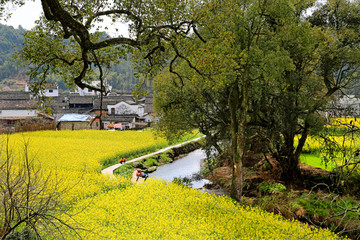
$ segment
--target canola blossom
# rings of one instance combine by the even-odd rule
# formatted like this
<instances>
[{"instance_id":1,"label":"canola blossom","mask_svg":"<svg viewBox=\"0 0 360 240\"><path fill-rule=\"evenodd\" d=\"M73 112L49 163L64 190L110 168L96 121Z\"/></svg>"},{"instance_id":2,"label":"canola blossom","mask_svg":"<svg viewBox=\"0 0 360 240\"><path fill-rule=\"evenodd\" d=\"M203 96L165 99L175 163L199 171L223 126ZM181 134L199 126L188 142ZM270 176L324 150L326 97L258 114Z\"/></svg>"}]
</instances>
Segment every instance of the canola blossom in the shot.
<instances>
[{"instance_id":1,"label":"canola blossom","mask_svg":"<svg viewBox=\"0 0 360 240\"><path fill-rule=\"evenodd\" d=\"M14 134L10 136L10 145L17 151L22 151L24 141L29 141L29 149L32 156L36 158L40 167L62 181L62 185L67 189L67 194L61 199L71 210L72 219L68 215L58 216L74 227L80 229L78 233L85 239L135 239L139 238L154 239L339 239L336 235L325 229L315 229L295 221L285 220L279 216L264 212L256 208L245 208L234 202L228 197L217 197L212 195L164 181L148 179L145 183L132 184L130 180L124 177L110 178L101 174L102 163L107 159L154 146L162 146L167 144L166 140L161 138L155 138L152 132L148 131L141 132L129 131L116 132L92 130L81 131L46 131ZM72 232L63 232L65 239L75 239Z\"/></svg>"},{"instance_id":2,"label":"canola blossom","mask_svg":"<svg viewBox=\"0 0 360 240\"><path fill-rule=\"evenodd\" d=\"M344 117L340 118L331 118L330 121L330 127L343 128L348 128L355 127L359 128L360 126L360 120L359 118L347 117Z\"/></svg>"},{"instance_id":3,"label":"canola blossom","mask_svg":"<svg viewBox=\"0 0 360 240\"><path fill-rule=\"evenodd\" d=\"M142 150L156 146L161 147L166 145L167 141L163 138L155 137L151 131L145 131L141 132L135 131L106 131L92 130L66 131L44 131L20 133L14 134L10 136L10 143L15 151L22 152L25 140L30 144L28 146L31 157L36 159L41 168L56 176L57 180L63 182L62 186L69 189L65 198L67 202L71 202L94 195L103 190L109 188L110 181L104 181L104 178L100 172L102 167L102 162L109 158L120 156L129 152L133 152ZM2 135L4 142L5 135Z\"/></svg>"},{"instance_id":4,"label":"canola blossom","mask_svg":"<svg viewBox=\"0 0 360 240\"><path fill-rule=\"evenodd\" d=\"M98 239L100 235L106 239L211 239L339 239L336 235L328 230L312 228L295 221L284 220L280 216L265 212L257 208L243 207L224 196L218 197L189 188L179 186L173 183L150 179L146 182L130 186L124 190L120 189L113 190L96 196L90 200L79 202L76 208L81 209L87 206L77 217L76 221L81 221L94 231L86 233L85 239Z\"/></svg>"}]
</instances>

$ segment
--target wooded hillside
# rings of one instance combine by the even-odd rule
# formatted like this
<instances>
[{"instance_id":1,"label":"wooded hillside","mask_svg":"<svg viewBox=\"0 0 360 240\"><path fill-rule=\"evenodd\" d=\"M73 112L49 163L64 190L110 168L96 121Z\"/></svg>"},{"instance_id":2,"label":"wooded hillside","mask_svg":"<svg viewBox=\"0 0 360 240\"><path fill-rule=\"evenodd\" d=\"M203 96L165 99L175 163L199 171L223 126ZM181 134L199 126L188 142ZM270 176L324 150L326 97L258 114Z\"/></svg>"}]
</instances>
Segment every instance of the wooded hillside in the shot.
<instances>
[{"instance_id":1,"label":"wooded hillside","mask_svg":"<svg viewBox=\"0 0 360 240\"><path fill-rule=\"evenodd\" d=\"M24 75L25 71L26 71L24 67L19 67L14 58L13 57L13 52L18 49L21 45L24 39L23 34L26 30L19 26L18 30L13 28L13 27L0 24L0 84L2 87L6 86L10 87L15 84L15 80L12 79L16 79L22 78L18 76Z\"/></svg>"}]
</instances>

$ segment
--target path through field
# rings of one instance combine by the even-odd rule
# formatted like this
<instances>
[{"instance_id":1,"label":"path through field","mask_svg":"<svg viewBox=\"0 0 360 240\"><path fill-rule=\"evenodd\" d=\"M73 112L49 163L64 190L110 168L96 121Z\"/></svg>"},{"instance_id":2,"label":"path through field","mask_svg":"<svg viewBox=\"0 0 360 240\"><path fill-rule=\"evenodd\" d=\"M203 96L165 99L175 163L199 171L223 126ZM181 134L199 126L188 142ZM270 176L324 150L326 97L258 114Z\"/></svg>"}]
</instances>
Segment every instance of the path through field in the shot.
<instances>
[{"instance_id":1,"label":"path through field","mask_svg":"<svg viewBox=\"0 0 360 240\"><path fill-rule=\"evenodd\" d=\"M181 146L191 142L200 140L202 138L206 136L203 136L192 140L191 140L175 145L162 149L152 153L144 155L140 157L126 161L126 163L130 163L138 161L143 159L165 152L173 148ZM101 173L103 173L105 175L113 175L114 170L122 166L120 163L116 163L118 164L115 164L102 170Z\"/></svg>"}]
</instances>

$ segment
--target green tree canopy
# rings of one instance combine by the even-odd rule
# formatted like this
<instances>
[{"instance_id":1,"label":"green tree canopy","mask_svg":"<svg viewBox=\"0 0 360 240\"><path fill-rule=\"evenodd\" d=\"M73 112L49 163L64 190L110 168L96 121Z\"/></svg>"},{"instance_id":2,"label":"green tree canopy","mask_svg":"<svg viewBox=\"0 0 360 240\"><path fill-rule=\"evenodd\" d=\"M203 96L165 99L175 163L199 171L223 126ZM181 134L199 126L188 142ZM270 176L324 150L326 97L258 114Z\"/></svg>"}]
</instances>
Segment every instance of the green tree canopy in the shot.
<instances>
[{"instance_id":1,"label":"green tree canopy","mask_svg":"<svg viewBox=\"0 0 360 240\"><path fill-rule=\"evenodd\" d=\"M26 34L24 46L20 54L21 57L33 66L31 77L39 77L45 82L47 72L51 72L60 75L67 80L69 85L76 85L82 88L86 87L90 89L100 90L88 84L92 80L102 78L103 74L102 68L109 68L111 64L118 62L128 53L145 59L147 63L138 63L139 68L147 72L156 70L155 66L165 64L168 57L167 47L172 47L168 44L174 37L187 37L190 31L196 32L197 25L196 16L191 13L197 8L196 1L160 1L156 0L142 1L127 0L123 1L74 1L45 0L41 1L44 15L35 28ZM129 24L129 36L123 36L119 33L112 36L105 36L98 30L98 26L104 24L104 18L110 19L115 26L118 21Z\"/></svg>"},{"instance_id":2,"label":"green tree canopy","mask_svg":"<svg viewBox=\"0 0 360 240\"><path fill-rule=\"evenodd\" d=\"M156 92L155 104L164 120L161 124L162 129L186 131L185 123L207 126L203 133L215 139L230 142L234 169L233 183L236 194L231 195L239 199L241 188L241 162L252 138L256 136L260 137L266 145L263 151L270 151L283 167L282 179L288 182L300 181L299 157L309 132L318 128L322 119L319 111L324 110L327 102L332 94L354 80L357 72L359 48L357 44L347 45L339 44L344 37L353 35L351 28L347 29L346 34L331 27L316 26L305 18L309 8L314 6L314 1L269 1L233 1L229 2L209 1L205 5L198 23L202 25L199 30L206 42L197 41L181 41L177 47L181 61L173 61L170 70L177 78L162 75L155 88ZM295 144L296 136L300 136L299 144ZM328 65L329 56L335 61ZM352 43L356 43L356 38L352 38ZM227 130L219 131L219 126ZM184 120L175 120L180 117Z\"/></svg>"}]
</instances>

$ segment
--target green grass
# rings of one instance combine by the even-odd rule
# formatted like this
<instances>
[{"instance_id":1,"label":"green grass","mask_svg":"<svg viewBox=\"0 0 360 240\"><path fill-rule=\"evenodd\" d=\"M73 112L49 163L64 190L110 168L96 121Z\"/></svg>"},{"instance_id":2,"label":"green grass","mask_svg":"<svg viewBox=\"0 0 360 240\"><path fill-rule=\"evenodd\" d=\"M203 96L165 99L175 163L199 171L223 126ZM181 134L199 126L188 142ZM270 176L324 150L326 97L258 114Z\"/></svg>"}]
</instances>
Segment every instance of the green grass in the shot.
<instances>
[{"instance_id":1,"label":"green grass","mask_svg":"<svg viewBox=\"0 0 360 240\"><path fill-rule=\"evenodd\" d=\"M332 163L328 163L326 167L325 164L322 160L322 159L319 153L303 153L302 155L301 153L300 160L301 162L310 166L317 167L325 170L330 171L333 169L333 165Z\"/></svg>"},{"instance_id":2,"label":"green grass","mask_svg":"<svg viewBox=\"0 0 360 240\"><path fill-rule=\"evenodd\" d=\"M115 170L116 172L116 174L118 174L122 176L131 178L134 169L133 168L132 163L127 163L123 165Z\"/></svg>"},{"instance_id":3,"label":"green grass","mask_svg":"<svg viewBox=\"0 0 360 240\"><path fill-rule=\"evenodd\" d=\"M144 166L147 167L155 166L159 166L159 164L157 160L153 157L149 157L151 158L147 158L144 162Z\"/></svg>"}]
</instances>

